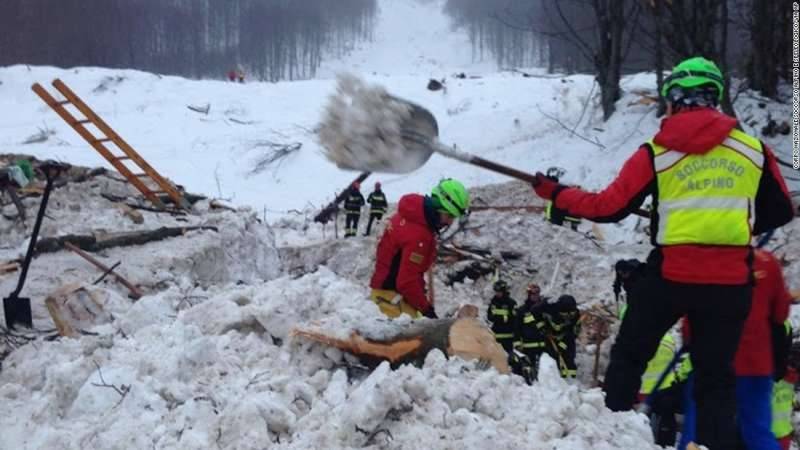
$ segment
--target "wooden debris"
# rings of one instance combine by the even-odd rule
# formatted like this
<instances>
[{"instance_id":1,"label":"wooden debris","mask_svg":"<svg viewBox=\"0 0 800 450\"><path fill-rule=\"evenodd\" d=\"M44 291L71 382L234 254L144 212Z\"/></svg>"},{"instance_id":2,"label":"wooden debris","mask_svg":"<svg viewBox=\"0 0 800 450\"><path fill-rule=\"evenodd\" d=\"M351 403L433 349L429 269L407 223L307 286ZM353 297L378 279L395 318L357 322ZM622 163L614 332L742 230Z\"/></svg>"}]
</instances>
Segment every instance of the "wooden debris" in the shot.
<instances>
[{"instance_id":1,"label":"wooden debris","mask_svg":"<svg viewBox=\"0 0 800 450\"><path fill-rule=\"evenodd\" d=\"M134 209L130 206L124 203L116 203L115 206L117 208L123 213L123 215L129 218L136 224L144 224L144 217L141 212Z\"/></svg>"},{"instance_id":2,"label":"wooden debris","mask_svg":"<svg viewBox=\"0 0 800 450\"><path fill-rule=\"evenodd\" d=\"M216 199L212 199L209 204L210 208L215 209L222 209L232 211L234 212L238 210L237 209L231 206L225 204L220 200Z\"/></svg>"},{"instance_id":3,"label":"wooden debris","mask_svg":"<svg viewBox=\"0 0 800 450\"><path fill-rule=\"evenodd\" d=\"M116 266L110 268L101 263L94 258L75 246L69 242L65 242L64 246L80 256L104 272L104 277L108 274L110 274L129 290L129 297L135 300L137 300L142 297L142 292L135 286L122 276L117 273L113 270ZM102 276L101 279L97 280L95 284L102 280Z\"/></svg>"},{"instance_id":4,"label":"wooden debris","mask_svg":"<svg viewBox=\"0 0 800 450\"><path fill-rule=\"evenodd\" d=\"M7 262L9 263L4 263L0 264L0 274L3 274L13 272L18 270L19 268L19 263L17 262Z\"/></svg>"},{"instance_id":5,"label":"wooden debris","mask_svg":"<svg viewBox=\"0 0 800 450\"><path fill-rule=\"evenodd\" d=\"M431 350L438 349L450 357L457 356L467 360L479 360L496 368L498 372L506 374L510 372L505 351L496 341L492 332L475 318L468 317L461 318L418 321L411 324L409 329L405 330L390 338L382 340L373 340L365 338L355 331L346 339L337 338L318 331L298 329L292 331L292 336L300 337L340 349L356 356L368 365L375 365L382 361L388 361L394 365L409 363L420 365ZM470 308L464 314L469 315Z\"/></svg>"},{"instance_id":6,"label":"wooden debris","mask_svg":"<svg viewBox=\"0 0 800 450\"><path fill-rule=\"evenodd\" d=\"M67 337L76 337L83 330L99 324L111 322L112 318L111 314L104 310L103 305L99 298L99 292L80 283L71 283L61 287L46 297L45 304L50 315L53 320L60 335Z\"/></svg>"},{"instance_id":7,"label":"wooden debris","mask_svg":"<svg viewBox=\"0 0 800 450\"><path fill-rule=\"evenodd\" d=\"M173 237L181 236L191 231L204 230L218 231L217 227L207 226L190 226L186 227L163 227L153 230L113 233L96 233L92 235L68 235L41 239L37 242L35 254L59 251L65 248L65 243L71 243L84 250L94 252L108 248L127 246L140 245Z\"/></svg>"}]
</instances>

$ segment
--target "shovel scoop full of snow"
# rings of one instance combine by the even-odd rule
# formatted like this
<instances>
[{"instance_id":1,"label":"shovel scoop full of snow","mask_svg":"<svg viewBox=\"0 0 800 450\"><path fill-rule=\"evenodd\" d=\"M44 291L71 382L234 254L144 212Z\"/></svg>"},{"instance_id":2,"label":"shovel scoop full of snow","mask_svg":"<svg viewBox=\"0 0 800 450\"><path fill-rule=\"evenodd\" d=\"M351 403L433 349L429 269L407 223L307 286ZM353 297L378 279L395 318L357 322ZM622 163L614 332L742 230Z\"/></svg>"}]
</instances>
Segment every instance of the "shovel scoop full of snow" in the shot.
<instances>
[{"instance_id":1,"label":"shovel scoop full of snow","mask_svg":"<svg viewBox=\"0 0 800 450\"><path fill-rule=\"evenodd\" d=\"M438 136L438 126L435 118L429 111L417 105L391 95L381 86L371 85L352 75L347 74L338 76L336 93L331 96L325 108L318 136L327 158L343 169L374 172L397 173L408 173L424 165L434 151L432 147Z\"/></svg>"}]
</instances>

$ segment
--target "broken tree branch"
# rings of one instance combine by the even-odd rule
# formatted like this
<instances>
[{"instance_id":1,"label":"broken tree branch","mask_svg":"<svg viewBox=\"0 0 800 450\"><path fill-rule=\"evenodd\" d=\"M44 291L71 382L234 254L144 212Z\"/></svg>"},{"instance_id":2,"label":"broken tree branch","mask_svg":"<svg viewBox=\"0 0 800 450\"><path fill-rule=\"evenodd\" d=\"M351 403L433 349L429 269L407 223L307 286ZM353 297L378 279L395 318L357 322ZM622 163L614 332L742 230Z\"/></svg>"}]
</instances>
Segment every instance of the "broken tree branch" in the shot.
<instances>
[{"instance_id":1,"label":"broken tree branch","mask_svg":"<svg viewBox=\"0 0 800 450\"><path fill-rule=\"evenodd\" d=\"M195 112L201 113L207 116L210 110L210 103L207 103L207 104L203 106L187 105L187 108Z\"/></svg>"},{"instance_id":2,"label":"broken tree branch","mask_svg":"<svg viewBox=\"0 0 800 450\"><path fill-rule=\"evenodd\" d=\"M593 141L577 133L571 129L562 122L557 118L553 116L548 114L542 110L540 106L537 105L537 108L542 115L554 121L559 125L570 133L570 134L596 146L602 149L607 148L603 144Z\"/></svg>"},{"instance_id":3,"label":"broken tree branch","mask_svg":"<svg viewBox=\"0 0 800 450\"><path fill-rule=\"evenodd\" d=\"M126 279L114 271L114 268L120 264L119 262L110 268L109 268L69 242L66 242L64 245L66 248L80 256L101 270L105 272L103 276L94 283L95 284L102 280L107 274L111 274L118 281L129 290L130 294L129 295L132 299L137 300L142 297L142 292Z\"/></svg>"},{"instance_id":4,"label":"broken tree branch","mask_svg":"<svg viewBox=\"0 0 800 450\"><path fill-rule=\"evenodd\" d=\"M279 163L285 158L292 153L299 151L303 144L299 142L285 143L278 143L268 140L266 141L260 141L254 144L254 147L266 147L267 149L265 153L259 156L256 160L255 167L250 171L250 175L256 175L264 171L271 165L277 162Z\"/></svg>"},{"instance_id":5,"label":"broken tree branch","mask_svg":"<svg viewBox=\"0 0 800 450\"><path fill-rule=\"evenodd\" d=\"M119 400L112 409L119 405L124 399L130 390L131 386L123 384L119 387L113 384L108 384L104 379L99 364L95 361L93 361L97 369L101 382L100 384L96 383L92 383L93 386L111 388L121 396Z\"/></svg>"}]
</instances>

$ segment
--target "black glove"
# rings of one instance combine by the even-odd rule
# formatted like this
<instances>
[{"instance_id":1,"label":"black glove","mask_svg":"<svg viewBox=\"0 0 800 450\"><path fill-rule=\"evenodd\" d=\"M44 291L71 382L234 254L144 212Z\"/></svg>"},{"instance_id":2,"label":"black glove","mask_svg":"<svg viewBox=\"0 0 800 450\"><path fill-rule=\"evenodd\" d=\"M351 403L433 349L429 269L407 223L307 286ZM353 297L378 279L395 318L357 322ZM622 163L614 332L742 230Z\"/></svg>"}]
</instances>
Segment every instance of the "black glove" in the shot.
<instances>
[{"instance_id":1,"label":"black glove","mask_svg":"<svg viewBox=\"0 0 800 450\"><path fill-rule=\"evenodd\" d=\"M429 309L422 313L424 317L426 317L432 319L438 319L438 317L432 305Z\"/></svg>"}]
</instances>

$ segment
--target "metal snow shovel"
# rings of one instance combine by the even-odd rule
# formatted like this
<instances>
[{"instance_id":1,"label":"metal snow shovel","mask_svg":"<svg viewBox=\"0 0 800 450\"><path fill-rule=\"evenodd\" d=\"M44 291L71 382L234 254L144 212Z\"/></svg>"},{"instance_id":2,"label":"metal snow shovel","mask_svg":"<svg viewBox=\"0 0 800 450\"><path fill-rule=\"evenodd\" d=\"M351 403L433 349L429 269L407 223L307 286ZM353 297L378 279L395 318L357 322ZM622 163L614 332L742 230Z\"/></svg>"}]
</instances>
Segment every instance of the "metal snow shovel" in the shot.
<instances>
[{"instance_id":1,"label":"metal snow shovel","mask_svg":"<svg viewBox=\"0 0 800 450\"><path fill-rule=\"evenodd\" d=\"M438 154L515 178L534 185L539 184L534 175L484 159L441 143L438 138L438 123L432 113L423 107L390 94L382 87L369 85L353 75L343 75L338 78L337 93L329 98L319 130L319 138L326 156L340 168L361 171L395 173L407 173L422 167L434 152ZM641 210L635 214L649 218L649 213Z\"/></svg>"},{"instance_id":2,"label":"metal snow shovel","mask_svg":"<svg viewBox=\"0 0 800 450\"><path fill-rule=\"evenodd\" d=\"M450 158L510 176L531 183L537 182L534 175L492 162L445 145L438 140L438 124L433 114L421 106L392 95L379 86L370 86L354 76L346 75L338 78L337 94L331 97L320 127L319 136L327 157L341 168L361 171L395 173L408 173L424 165L433 153L438 153Z\"/></svg>"},{"instance_id":3,"label":"metal snow shovel","mask_svg":"<svg viewBox=\"0 0 800 450\"><path fill-rule=\"evenodd\" d=\"M69 165L50 161L46 161L39 167L46 177L46 184L24 261L22 265L18 284L15 290L7 297L3 298L3 306L6 325L8 329L13 329L15 324L21 324L29 328L33 328L30 298L18 297L23 288L29 265L33 256L38 235L54 180L60 172L66 169Z\"/></svg>"}]
</instances>

